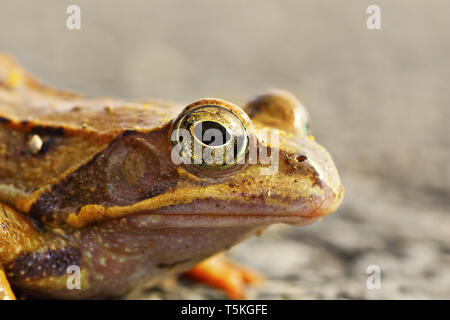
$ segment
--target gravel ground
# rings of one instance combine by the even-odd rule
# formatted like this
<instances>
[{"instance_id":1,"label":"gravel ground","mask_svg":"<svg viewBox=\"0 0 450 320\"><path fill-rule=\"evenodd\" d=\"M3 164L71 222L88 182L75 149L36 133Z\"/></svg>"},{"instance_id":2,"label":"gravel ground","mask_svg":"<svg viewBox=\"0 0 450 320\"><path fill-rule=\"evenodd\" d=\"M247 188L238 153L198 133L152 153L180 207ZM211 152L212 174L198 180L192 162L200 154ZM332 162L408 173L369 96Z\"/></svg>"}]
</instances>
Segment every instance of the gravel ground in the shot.
<instances>
[{"instance_id":1,"label":"gravel ground","mask_svg":"<svg viewBox=\"0 0 450 320\"><path fill-rule=\"evenodd\" d=\"M450 105L450 26L448 1L376 1L381 8L382 30L370 31L365 26L367 6L375 1L351 0L338 3L332 0L286 1L138 1L116 2L104 1L1 1L0 6L0 50L12 53L35 74L53 86L72 89L87 95L109 95L136 98L152 97L188 102L204 96L215 96L241 103L254 94L273 87L288 89L298 96L311 111L315 136L333 155L346 189L346 198L338 212L311 226L301 227L273 226L260 237L238 245L229 252L229 256L264 273L268 279L262 288L248 290L248 298L289 299L374 299L450 298L450 193L448 124ZM171 285L135 293L129 298L223 298L221 293L182 279ZM82 14L82 30L70 31L65 28L65 7L74 2L80 5ZM382 270L381 290L366 289L367 270L368 265L378 265Z\"/></svg>"}]
</instances>

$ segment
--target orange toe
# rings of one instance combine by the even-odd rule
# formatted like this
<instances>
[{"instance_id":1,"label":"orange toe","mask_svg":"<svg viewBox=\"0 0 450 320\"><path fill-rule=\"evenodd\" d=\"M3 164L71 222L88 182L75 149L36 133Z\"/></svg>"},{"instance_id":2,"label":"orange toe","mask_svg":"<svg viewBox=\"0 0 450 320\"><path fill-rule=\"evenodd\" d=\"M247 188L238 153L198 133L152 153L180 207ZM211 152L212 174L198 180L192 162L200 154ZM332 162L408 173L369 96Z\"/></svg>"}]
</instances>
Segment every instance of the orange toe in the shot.
<instances>
[{"instance_id":1,"label":"orange toe","mask_svg":"<svg viewBox=\"0 0 450 320\"><path fill-rule=\"evenodd\" d=\"M262 283L263 277L255 271L235 264L227 260L221 255L217 255L202 261L186 273L187 276L197 281L202 282L213 287L224 291L230 299L241 299L245 298L244 290L246 284L255 285Z\"/></svg>"}]
</instances>

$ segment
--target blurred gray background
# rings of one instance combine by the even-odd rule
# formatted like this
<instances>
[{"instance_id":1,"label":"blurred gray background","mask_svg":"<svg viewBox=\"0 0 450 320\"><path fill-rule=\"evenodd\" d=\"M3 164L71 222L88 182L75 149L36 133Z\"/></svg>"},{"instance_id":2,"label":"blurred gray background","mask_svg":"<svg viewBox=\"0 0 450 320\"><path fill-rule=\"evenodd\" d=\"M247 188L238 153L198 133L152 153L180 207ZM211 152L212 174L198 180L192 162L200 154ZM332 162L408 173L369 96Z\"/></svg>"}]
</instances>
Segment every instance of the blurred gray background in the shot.
<instances>
[{"instance_id":1,"label":"blurred gray background","mask_svg":"<svg viewBox=\"0 0 450 320\"><path fill-rule=\"evenodd\" d=\"M288 89L302 100L311 113L315 138L330 151L340 172L346 191L343 207L320 223L302 228L274 226L261 236L235 247L229 254L236 260L263 272L269 278L263 288L248 290L248 298L290 299L323 298L450 298L450 178L449 174L450 56L450 3L446 1L335 1L331 0L287 1L236 0L218 1L13 1L1 0L0 5L0 49L13 55L38 78L55 87L71 89L85 95L104 95L131 98L160 98L188 103L205 96L216 96L241 104L255 94L273 87ZM133 294L130 298L223 298L222 294L182 279L172 286L144 290ZM370 31L366 28L366 9L371 3L381 6L382 30ZM366 286L368 265L379 265L382 271L381 290L368 290ZM66 9L71 3L81 6L81 30L68 30Z\"/></svg>"}]
</instances>

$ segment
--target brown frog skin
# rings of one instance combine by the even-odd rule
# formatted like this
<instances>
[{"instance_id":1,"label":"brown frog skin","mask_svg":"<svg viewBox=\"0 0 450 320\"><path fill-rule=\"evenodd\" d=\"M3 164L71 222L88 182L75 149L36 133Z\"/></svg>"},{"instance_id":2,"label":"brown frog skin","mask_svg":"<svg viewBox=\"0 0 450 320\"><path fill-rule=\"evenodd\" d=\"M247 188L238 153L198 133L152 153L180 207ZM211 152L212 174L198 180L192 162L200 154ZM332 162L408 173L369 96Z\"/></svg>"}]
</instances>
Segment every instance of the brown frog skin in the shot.
<instances>
[{"instance_id":1,"label":"brown frog skin","mask_svg":"<svg viewBox=\"0 0 450 320\"><path fill-rule=\"evenodd\" d=\"M276 223L299 225L308 224L337 209L343 199L343 189L335 166L329 154L308 132L309 122L306 110L291 94L283 91L273 91L250 100L243 108L219 99L202 99L186 107L172 103L157 101L136 102L104 98L85 99L69 92L55 90L39 84L9 57L0 53L0 297L13 298L12 288L28 295L43 298L96 298L117 296L143 284L156 284L168 276L185 272L203 260L234 245ZM248 134L248 141L259 145L270 154L279 154L278 172L270 175L260 174L267 164L235 164L226 169L192 164L175 164L171 157L174 144L170 137L182 117L203 106L210 106L234 114ZM80 266L81 276L81 289L67 289L68 266ZM280 129L279 146L275 147L260 135L268 129ZM248 151L244 150L244 160L249 158Z\"/></svg>"}]
</instances>

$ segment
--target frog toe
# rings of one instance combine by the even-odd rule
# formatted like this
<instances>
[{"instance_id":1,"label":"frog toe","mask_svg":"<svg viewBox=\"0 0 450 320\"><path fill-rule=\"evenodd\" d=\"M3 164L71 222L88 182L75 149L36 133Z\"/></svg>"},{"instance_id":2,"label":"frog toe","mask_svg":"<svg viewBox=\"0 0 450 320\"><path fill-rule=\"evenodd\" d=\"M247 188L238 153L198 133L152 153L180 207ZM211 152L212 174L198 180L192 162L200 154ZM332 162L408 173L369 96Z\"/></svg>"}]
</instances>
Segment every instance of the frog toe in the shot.
<instances>
[{"instance_id":1,"label":"frog toe","mask_svg":"<svg viewBox=\"0 0 450 320\"><path fill-rule=\"evenodd\" d=\"M187 276L194 280L201 282L225 292L230 299L245 299L245 289L246 285L260 285L263 281L263 277L258 272L242 266L237 265L221 255L216 255L201 262L186 273Z\"/></svg>"}]
</instances>

